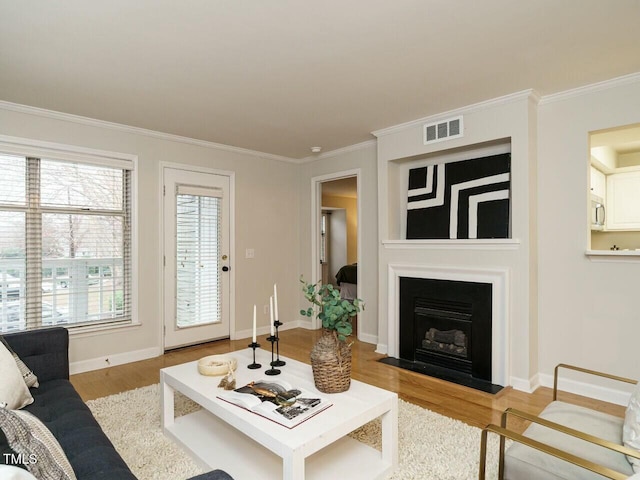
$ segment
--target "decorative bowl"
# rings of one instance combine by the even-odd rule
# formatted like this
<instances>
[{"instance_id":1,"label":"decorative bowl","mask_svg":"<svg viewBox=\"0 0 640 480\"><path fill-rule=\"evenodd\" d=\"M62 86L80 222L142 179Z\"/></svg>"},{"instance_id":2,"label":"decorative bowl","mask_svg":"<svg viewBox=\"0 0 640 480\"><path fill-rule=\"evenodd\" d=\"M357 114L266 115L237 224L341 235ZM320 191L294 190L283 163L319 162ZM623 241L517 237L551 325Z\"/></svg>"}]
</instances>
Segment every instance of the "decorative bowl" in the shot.
<instances>
[{"instance_id":1,"label":"decorative bowl","mask_svg":"<svg viewBox=\"0 0 640 480\"><path fill-rule=\"evenodd\" d=\"M237 359L228 355L218 355L212 355L201 358L198 362L198 372L203 375L210 376L217 376L229 374L229 364L233 370L237 370Z\"/></svg>"}]
</instances>

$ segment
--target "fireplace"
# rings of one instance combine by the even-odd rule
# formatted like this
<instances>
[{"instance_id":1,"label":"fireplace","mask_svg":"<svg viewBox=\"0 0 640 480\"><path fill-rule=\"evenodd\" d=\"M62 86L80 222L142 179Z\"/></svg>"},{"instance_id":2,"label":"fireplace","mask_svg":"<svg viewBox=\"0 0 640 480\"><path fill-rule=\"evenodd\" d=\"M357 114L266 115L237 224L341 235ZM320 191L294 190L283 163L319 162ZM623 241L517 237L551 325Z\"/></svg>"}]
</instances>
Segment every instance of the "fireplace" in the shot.
<instances>
[{"instance_id":1,"label":"fireplace","mask_svg":"<svg viewBox=\"0 0 640 480\"><path fill-rule=\"evenodd\" d=\"M479 380L491 381L492 341L492 284L482 283L420 278L400 277L400 323L399 336L400 358L412 362L418 362L444 368L468 375Z\"/></svg>"},{"instance_id":2,"label":"fireplace","mask_svg":"<svg viewBox=\"0 0 640 480\"><path fill-rule=\"evenodd\" d=\"M380 360L385 363L492 393L500 391L504 385L508 385L509 371L509 352L507 345L509 326L508 306L509 270L504 268L472 268L410 264L388 264L388 343L380 346L380 350L389 356ZM415 299L409 302L402 302L407 285L409 285L408 295ZM453 293L459 286L463 287L460 296Z\"/></svg>"}]
</instances>

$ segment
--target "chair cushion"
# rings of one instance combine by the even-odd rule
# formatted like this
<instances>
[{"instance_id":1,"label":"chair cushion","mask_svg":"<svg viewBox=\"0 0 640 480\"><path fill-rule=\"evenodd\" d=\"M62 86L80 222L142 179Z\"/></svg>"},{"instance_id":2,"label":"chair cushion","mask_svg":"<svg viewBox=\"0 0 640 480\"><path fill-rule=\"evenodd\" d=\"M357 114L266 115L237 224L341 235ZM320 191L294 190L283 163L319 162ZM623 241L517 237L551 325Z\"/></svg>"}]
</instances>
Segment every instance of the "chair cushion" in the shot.
<instances>
[{"instance_id":1,"label":"chair cushion","mask_svg":"<svg viewBox=\"0 0 640 480\"><path fill-rule=\"evenodd\" d=\"M602 479L603 477L582 468L518 443L514 443L507 451L505 457L505 479L573 479L577 480L588 479ZM539 417L598 437L622 445L622 429L623 419L587 408L558 401L548 405ZM537 424L532 423L525 432L525 436L602 465L630 476L634 473L625 455L601 447Z\"/></svg>"},{"instance_id":2,"label":"chair cushion","mask_svg":"<svg viewBox=\"0 0 640 480\"><path fill-rule=\"evenodd\" d=\"M13 356L4 344L0 342L0 379L3 379L0 383L0 404L7 404L7 408L12 409L19 409L31 403L34 401Z\"/></svg>"},{"instance_id":3,"label":"chair cushion","mask_svg":"<svg viewBox=\"0 0 640 480\"><path fill-rule=\"evenodd\" d=\"M631 396L625 415L623 427L623 441L624 445L634 449L640 451L640 383L638 383ZM628 457L628 459L631 463L635 472L640 474L640 459L632 457Z\"/></svg>"}]
</instances>

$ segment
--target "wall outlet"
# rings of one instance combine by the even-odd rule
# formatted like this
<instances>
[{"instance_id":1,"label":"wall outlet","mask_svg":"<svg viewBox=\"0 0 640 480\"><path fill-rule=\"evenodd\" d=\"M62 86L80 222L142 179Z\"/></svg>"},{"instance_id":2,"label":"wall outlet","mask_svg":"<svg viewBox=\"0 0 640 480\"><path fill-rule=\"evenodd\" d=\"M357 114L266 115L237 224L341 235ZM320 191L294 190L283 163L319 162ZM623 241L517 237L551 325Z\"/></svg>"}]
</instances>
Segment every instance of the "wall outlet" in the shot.
<instances>
[{"instance_id":1,"label":"wall outlet","mask_svg":"<svg viewBox=\"0 0 640 480\"><path fill-rule=\"evenodd\" d=\"M269 314L269 305L265 304L263 307L263 313L265 314Z\"/></svg>"},{"instance_id":2,"label":"wall outlet","mask_svg":"<svg viewBox=\"0 0 640 480\"><path fill-rule=\"evenodd\" d=\"M252 249L246 249L245 252L245 258L249 259L255 257L255 250L251 248Z\"/></svg>"}]
</instances>

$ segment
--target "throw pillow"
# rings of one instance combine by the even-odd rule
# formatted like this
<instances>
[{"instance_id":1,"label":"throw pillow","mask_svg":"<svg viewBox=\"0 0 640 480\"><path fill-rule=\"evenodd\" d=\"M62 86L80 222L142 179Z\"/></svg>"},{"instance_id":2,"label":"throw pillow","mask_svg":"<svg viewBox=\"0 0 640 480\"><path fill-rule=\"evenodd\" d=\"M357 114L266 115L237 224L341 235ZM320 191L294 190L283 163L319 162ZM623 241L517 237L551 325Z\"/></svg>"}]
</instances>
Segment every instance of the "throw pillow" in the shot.
<instances>
[{"instance_id":1,"label":"throw pillow","mask_svg":"<svg viewBox=\"0 0 640 480\"><path fill-rule=\"evenodd\" d=\"M625 415L623 427L623 444L628 447L640 451L640 383L638 383L631 396ZM640 459L628 456L627 456L635 472L640 474Z\"/></svg>"},{"instance_id":2,"label":"throw pillow","mask_svg":"<svg viewBox=\"0 0 640 480\"><path fill-rule=\"evenodd\" d=\"M14 409L18 409L30 404L34 401L13 357L2 342L0 345L0 379L3 379L0 383L0 404L7 404L8 408Z\"/></svg>"},{"instance_id":3,"label":"throw pillow","mask_svg":"<svg viewBox=\"0 0 640 480\"><path fill-rule=\"evenodd\" d=\"M37 478L27 471L21 468L13 466L7 465L0 465L0 479L5 480L37 480Z\"/></svg>"},{"instance_id":4,"label":"throw pillow","mask_svg":"<svg viewBox=\"0 0 640 480\"><path fill-rule=\"evenodd\" d=\"M75 474L62 448L53 435L40 420L28 412L17 410L9 410L0 406L0 426L7 438L10 448L21 456L28 471L40 480L76 480Z\"/></svg>"},{"instance_id":5,"label":"throw pillow","mask_svg":"<svg viewBox=\"0 0 640 480\"><path fill-rule=\"evenodd\" d=\"M19 357L13 350L2 336L0 336L0 342L4 344L6 348L10 351L22 375L27 387L32 387L37 388L39 385L37 377L29 368Z\"/></svg>"}]
</instances>

